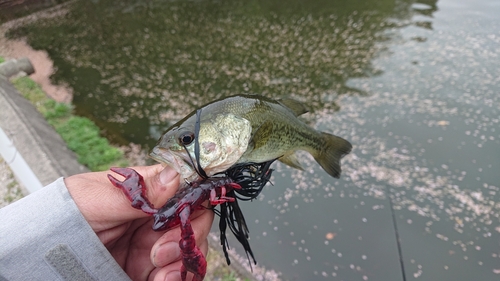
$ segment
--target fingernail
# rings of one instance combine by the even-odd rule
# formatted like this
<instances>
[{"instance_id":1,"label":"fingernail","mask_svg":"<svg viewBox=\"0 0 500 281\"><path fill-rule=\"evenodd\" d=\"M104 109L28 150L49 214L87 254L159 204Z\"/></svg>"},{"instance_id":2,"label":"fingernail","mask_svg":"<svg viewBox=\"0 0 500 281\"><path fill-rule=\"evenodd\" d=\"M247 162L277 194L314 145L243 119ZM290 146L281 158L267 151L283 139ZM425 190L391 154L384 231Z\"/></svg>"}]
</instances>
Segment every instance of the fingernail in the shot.
<instances>
[{"instance_id":1,"label":"fingernail","mask_svg":"<svg viewBox=\"0 0 500 281\"><path fill-rule=\"evenodd\" d=\"M180 271L173 271L169 273L166 276L165 280L168 281L181 281L181 278Z\"/></svg>"},{"instance_id":2,"label":"fingernail","mask_svg":"<svg viewBox=\"0 0 500 281\"><path fill-rule=\"evenodd\" d=\"M168 242L158 246L155 250L152 258L152 262L155 267L163 267L167 265L180 259L181 255L180 251L179 244L175 242Z\"/></svg>"},{"instance_id":3,"label":"fingernail","mask_svg":"<svg viewBox=\"0 0 500 281\"><path fill-rule=\"evenodd\" d=\"M173 168L167 167L160 172L159 176L159 180L161 184L165 185L169 183L177 176L177 173Z\"/></svg>"}]
</instances>

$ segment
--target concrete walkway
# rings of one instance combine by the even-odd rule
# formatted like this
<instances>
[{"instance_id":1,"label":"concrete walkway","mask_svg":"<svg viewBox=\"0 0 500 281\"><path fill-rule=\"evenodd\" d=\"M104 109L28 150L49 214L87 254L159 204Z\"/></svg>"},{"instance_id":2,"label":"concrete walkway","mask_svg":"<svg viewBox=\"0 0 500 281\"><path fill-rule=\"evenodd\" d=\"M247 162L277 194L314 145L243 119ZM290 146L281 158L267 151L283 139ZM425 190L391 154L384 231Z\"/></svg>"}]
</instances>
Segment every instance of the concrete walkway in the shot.
<instances>
[{"instance_id":1,"label":"concrete walkway","mask_svg":"<svg viewBox=\"0 0 500 281\"><path fill-rule=\"evenodd\" d=\"M18 183L8 165L2 157L0 157L0 208L1 208L21 198L27 194L27 191Z\"/></svg>"},{"instance_id":2,"label":"concrete walkway","mask_svg":"<svg viewBox=\"0 0 500 281\"><path fill-rule=\"evenodd\" d=\"M0 164L0 206L6 205L14 197L19 198L28 191L32 191L51 182L60 177L88 171L88 169L77 162L75 154L67 148L66 144L33 105L20 94L3 74L10 76L20 71L11 71L12 65L11 61L0 64L0 153L2 157ZM26 60L19 60L18 64L27 69L18 69L32 72L26 64ZM34 183L30 178L38 179L39 184ZM4 71L7 67L10 71Z\"/></svg>"}]
</instances>

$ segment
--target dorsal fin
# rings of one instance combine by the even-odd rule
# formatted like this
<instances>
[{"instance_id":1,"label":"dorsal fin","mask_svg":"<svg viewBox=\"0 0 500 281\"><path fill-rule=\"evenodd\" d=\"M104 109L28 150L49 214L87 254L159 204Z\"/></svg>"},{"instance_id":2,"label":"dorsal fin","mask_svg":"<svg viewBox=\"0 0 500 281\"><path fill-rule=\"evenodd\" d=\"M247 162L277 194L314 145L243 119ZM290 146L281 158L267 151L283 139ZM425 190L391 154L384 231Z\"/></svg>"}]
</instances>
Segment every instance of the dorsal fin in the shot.
<instances>
[{"instance_id":1,"label":"dorsal fin","mask_svg":"<svg viewBox=\"0 0 500 281\"><path fill-rule=\"evenodd\" d=\"M309 111L304 104L304 103L298 101L290 98L282 98L277 100L278 102L292 111L295 115L296 116L298 116L308 112Z\"/></svg>"}]
</instances>

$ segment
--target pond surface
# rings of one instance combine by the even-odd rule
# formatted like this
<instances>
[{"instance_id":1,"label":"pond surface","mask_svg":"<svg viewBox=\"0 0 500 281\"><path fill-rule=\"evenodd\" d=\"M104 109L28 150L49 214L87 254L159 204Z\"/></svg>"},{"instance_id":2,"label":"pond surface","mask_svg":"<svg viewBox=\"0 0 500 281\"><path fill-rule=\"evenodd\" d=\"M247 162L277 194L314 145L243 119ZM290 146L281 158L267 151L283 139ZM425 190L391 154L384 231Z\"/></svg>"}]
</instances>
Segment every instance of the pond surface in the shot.
<instances>
[{"instance_id":1,"label":"pond surface","mask_svg":"<svg viewBox=\"0 0 500 281\"><path fill-rule=\"evenodd\" d=\"M495 0L463 1L368 1L275 1L149 1L85 1L75 2L63 19L48 20L13 31L11 36L26 36L33 47L48 51L58 70L52 79L74 88L75 111L94 120L115 143L139 143L146 149L152 146L163 130L200 105L219 97L240 93L259 93L271 97L290 96L307 104L312 110L303 117L314 127L344 137L353 143L354 151L343 160L343 177L339 180L331 179L306 153L302 159L306 171L297 171L275 163L274 186L267 186L257 201L241 203L251 234L251 243L259 265L277 272L283 280L500 280L500 35L500 6Z\"/></svg>"}]
</instances>

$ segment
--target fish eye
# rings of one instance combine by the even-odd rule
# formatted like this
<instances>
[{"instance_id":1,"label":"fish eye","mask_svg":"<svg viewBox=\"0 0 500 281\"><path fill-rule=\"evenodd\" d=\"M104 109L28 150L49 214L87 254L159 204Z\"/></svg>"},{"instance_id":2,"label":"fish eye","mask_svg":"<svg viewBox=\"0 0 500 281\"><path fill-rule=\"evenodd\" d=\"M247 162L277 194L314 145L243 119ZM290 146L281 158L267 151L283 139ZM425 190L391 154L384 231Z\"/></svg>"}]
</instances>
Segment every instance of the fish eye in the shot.
<instances>
[{"instance_id":1,"label":"fish eye","mask_svg":"<svg viewBox=\"0 0 500 281\"><path fill-rule=\"evenodd\" d=\"M179 142L183 145L188 145L192 143L195 138L194 133L190 132L184 132L180 134L178 140L179 138Z\"/></svg>"}]
</instances>

